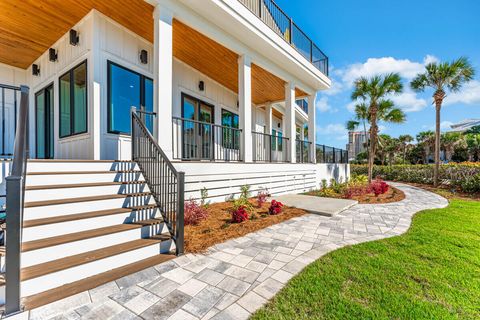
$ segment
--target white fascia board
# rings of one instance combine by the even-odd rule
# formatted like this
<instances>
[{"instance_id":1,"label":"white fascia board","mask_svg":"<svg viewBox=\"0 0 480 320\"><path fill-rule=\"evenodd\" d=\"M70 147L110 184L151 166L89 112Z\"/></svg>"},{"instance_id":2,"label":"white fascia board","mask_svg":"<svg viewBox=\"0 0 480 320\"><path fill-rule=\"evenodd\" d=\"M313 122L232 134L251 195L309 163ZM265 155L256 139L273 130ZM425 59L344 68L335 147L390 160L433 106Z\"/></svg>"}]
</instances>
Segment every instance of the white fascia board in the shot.
<instances>
[{"instance_id":1,"label":"white fascia board","mask_svg":"<svg viewBox=\"0 0 480 320\"><path fill-rule=\"evenodd\" d=\"M175 18L215 41L240 55L247 54L254 63L287 82L294 82L296 86L309 94L330 88L331 80L318 70L306 59L237 0L211 0L207 1L187 0L146 0L149 4L164 6L174 13Z\"/></svg>"}]
</instances>

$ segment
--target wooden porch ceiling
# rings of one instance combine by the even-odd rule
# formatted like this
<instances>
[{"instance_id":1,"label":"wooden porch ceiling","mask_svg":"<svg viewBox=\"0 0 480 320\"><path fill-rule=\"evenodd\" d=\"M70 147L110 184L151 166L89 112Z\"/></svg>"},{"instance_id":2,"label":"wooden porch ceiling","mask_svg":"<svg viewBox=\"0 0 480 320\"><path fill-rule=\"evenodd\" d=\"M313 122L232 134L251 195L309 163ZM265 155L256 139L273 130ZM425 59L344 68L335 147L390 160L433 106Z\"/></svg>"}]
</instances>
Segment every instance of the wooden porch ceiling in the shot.
<instances>
[{"instance_id":1,"label":"wooden porch ceiling","mask_svg":"<svg viewBox=\"0 0 480 320\"><path fill-rule=\"evenodd\" d=\"M149 41L153 43L153 6L142 0L78 0L0 0L0 62L25 69L31 64L73 26L85 16L91 9L95 9L109 17ZM179 21L174 19L173 26L173 53L175 57L196 69L233 91L238 93L238 54L232 51ZM284 100L285 93L283 80L255 64L252 64L252 99L255 104ZM306 92L296 88L296 96L305 96Z\"/></svg>"}]
</instances>

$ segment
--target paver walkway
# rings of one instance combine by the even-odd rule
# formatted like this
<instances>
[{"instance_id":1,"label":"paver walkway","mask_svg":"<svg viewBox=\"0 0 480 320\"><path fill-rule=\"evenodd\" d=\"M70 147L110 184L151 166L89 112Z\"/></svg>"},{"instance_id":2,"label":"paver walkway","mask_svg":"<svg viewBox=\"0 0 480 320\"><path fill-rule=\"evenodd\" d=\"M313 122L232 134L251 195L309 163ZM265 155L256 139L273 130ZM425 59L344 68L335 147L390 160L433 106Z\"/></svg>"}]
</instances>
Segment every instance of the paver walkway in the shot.
<instances>
[{"instance_id":1,"label":"paver walkway","mask_svg":"<svg viewBox=\"0 0 480 320\"><path fill-rule=\"evenodd\" d=\"M347 245L389 237L404 233L410 225L412 214L424 209L445 207L449 204L444 198L424 190L405 185L391 183L406 193L406 199L400 202L388 204L365 205L359 204L333 217L327 217L314 214L308 214L267 228L240 238L215 246L210 253L203 255L188 254L168 262L82 293L20 315L22 319L180 319L246 319L269 299L273 297L290 279L307 265L328 252Z\"/></svg>"}]
</instances>

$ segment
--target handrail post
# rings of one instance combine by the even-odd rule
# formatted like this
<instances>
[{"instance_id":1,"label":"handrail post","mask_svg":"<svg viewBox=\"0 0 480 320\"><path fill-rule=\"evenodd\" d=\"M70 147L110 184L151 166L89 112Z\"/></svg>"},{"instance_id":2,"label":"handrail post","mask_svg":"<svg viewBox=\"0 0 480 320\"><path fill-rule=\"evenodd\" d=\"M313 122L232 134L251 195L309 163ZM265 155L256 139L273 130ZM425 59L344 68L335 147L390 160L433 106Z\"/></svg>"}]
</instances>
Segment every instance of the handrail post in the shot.
<instances>
[{"instance_id":1,"label":"handrail post","mask_svg":"<svg viewBox=\"0 0 480 320\"><path fill-rule=\"evenodd\" d=\"M290 17L289 22L289 32L290 30L289 34L290 32L289 37L289 43L292 44L293 35L292 31L293 33L293 21Z\"/></svg>"},{"instance_id":2,"label":"handrail post","mask_svg":"<svg viewBox=\"0 0 480 320\"><path fill-rule=\"evenodd\" d=\"M177 179L177 208L176 231L176 242L175 240L176 248L176 252L177 256L183 255L184 251L184 198L185 172L178 172Z\"/></svg>"},{"instance_id":3,"label":"handrail post","mask_svg":"<svg viewBox=\"0 0 480 320\"><path fill-rule=\"evenodd\" d=\"M130 112L131 120L131 160L134 161L135 161L134 154L135 154L134 149L135 144L133 140L134 140L134 126L135 128L134 118L133 116L136 112L136 108L135 106L131 106L131 114Z\"/></svg>"},{"instance_id":4,"label":"handrail post","mask_svg":"<svg viewBox=\"0 0 480 320\"><path fill-rule=\"evenodd\" d=\"M21 223L23 215L23 191L22 193L23 180L23 176L9 176L5 178L6 182L6 209L7 207L6 222L7 226L5 240L7 244L5 267L5 281L6 285L5 300L5 310L6 314L14 314L21 310L20 302L21 296L20 262L21 242Z\"/></svg>"}]
</instances>

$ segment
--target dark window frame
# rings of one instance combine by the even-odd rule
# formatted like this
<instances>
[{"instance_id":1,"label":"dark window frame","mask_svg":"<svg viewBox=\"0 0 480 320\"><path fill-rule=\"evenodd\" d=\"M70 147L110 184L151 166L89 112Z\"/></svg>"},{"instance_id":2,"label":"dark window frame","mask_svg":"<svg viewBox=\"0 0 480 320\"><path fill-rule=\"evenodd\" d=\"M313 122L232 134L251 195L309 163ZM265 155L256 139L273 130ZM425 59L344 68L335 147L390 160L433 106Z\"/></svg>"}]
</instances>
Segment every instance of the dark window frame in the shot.
<instances>
[{"instance_id":1,"label":"dark window frame","mask_svg":"<svg viewBox=\"0 0 480 320\"><path fill-rule=\"evenodd\" d=\"M70 137L88 133L88 129L89 125L88 116L88 65L87 58L63 74L59 76L58 80L59 88L58 87L59 93L59 130L58 134L60 139L68 138ZM74 99L75 101L74 93L74 70L83 65L85 63L85 84L86 82L85 91L85 99L86 103L85 110L85 130L78 132L73 132L74 128L75 119L74 118ZM61 78L68 74L70 75L70 134L64 135L62 137L62 122L61 103L62 99L61 88Z\"/></svg>"},{"instance_id":2,"label":"dark window frame","mask_svg":"<svg viewBox=\"0 0 480 320\"><path fill-rule=\"evenodd\" d=\"M227 149L234 150L240 150L240 135L236 140L234 139L233 143L226 141L225 140L225 130L228 130L222 127L228 127L234 129L238 129L240 128L236 128L232 125L233 126L224 125L223 122L223 116L224 112L232 115L232 123L235 115L236 116L237 116L239 120L239 116L238 114L227 109L222 108L221 111L221 115L222 137L221 135L222 141L222 147ZM237 130L229 130L231 131L235 134L236 133L241 132ZM235 135L230 136L233 138L234 136Z\"/></svg>"},{"instance_id":3,"label":"dark window frame","mask_svg":"<svg viewBox=\"0 0 480 320\"><path fill-rule=\"evenodd\" d=\"M111 75L111 66L114 66L137 75L140 77L140 105L139 107L142 111L145 107L146 100L145 95L145 82L148 78L154 85L154 80L151 78L143 74L123 66L111 60L107 60L107 132L111 134L126 135L130 136L132 132L126 132L118 130L112 130L112 121L111 90L112 86Z\"/></svg>"},{"instance_id":4,"label":"dark window frame","mask_svg":"<svg viewBox=\"0 0 480 320\"><path fill-rule=\"evenodd\" d=\"M36 92L34 96L35 122L35 157L38 158L38 140L37 129L38 119L37 114L38 116L37 109L37 97L43 92L47 92L48 88L52 88L53 95L49 98L52 100L51 106L54 108L49 112L54 112L55 107L54 102L54 82L50 83L41 89ZM49 117L45 111L44 122L45 120L44 137L48 136L47 135L47 129L51 129L47 125L54 127L54 123L50 123ZM44 148L52 153L52 158L49 157L44 159L53 159L55 155L55 140L53 141L53 145L50 146L50 141L44 141L49 146ZM43 98L46 99L46 96ZM54 136L54 131L53 134Z\"/></svg>"}]
</instances>

